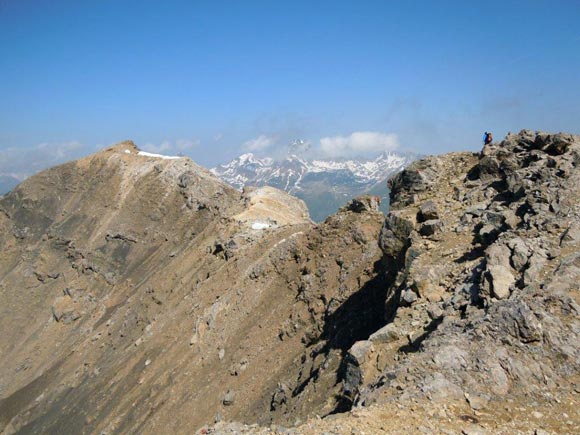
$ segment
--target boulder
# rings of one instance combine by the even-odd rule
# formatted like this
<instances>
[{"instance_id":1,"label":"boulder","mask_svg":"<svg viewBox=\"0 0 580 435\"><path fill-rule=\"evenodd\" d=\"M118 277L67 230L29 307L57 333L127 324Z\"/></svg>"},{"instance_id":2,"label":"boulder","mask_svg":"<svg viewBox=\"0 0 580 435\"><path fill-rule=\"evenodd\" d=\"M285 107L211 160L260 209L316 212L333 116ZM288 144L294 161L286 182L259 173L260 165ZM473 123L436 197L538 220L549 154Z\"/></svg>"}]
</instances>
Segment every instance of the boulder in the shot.
<instances>
[{"instance_id":1,"label":"boulder","mask_svg":"<svg viewBox=\"0 0 580 435\"><path fill-rule=\"evenodd\" d=\"M383 252L389 257L393 259L400 259L404 254L410 243L409 237L413 229L413 224L406 219L401 217L395 213L391 212L386 218L379 236L379 245Z\"/></svg>"},{"instance_id":2,"label":"boulder","mask_svg":"<svg viewBox=\"0 0 580 435\"><path fill-rule=\"evenodd\" d=\"M378 212L381 200L379 196L373 195L364 195L353 199L342 208L340 209L343 211L351 211L356 213L369 212Z\"/></svg>"},{"instance_id":3,"label":"boulder","mask_svg":"<svg viewBox=\"0 0 580 435\"><path fill-rule=\"evenodd\" d=\"M359 387L364 381L364 372L362 366L366 362L368 354L374 350L372 341L364 340L355 343L349 350L345 359L346 364L344 377L343 392L347 397L353 398L358 391Z\"/></svg>"},{"instance_id":4,"label":"boulder","mask_svg":"<svg viewBox=\"0 0 580 435\"><path fill-rule=\"evenodd\" d=\"M405 306L409 306L413 304L418 298L418 296L413 290L409 289L406 289L401 292L401 299L400 301L401 305Z\"/></svg>"},{"instance_id":5,"label":"boulder","mask_svg":"<svg viewBox=\"0 0 580 435\"><path fill-rule=\"evenodd\" d=\"M580 223L573 221L569 226L562 235L560 239L560 246L564 247L574 245L580 243Z\"/></svg>"},{"instance_id":6,"label":"boulder","mask_svg":"<svg viewBox=\"0 0 580 435\"><path fill-rule=\"evenodd\" d=\"M234 404L235 400L235 395L233 391L232 390L228 390L225 394L222 400L222 404L225 406L230 406Z\"/></svg>"},{"instance_id":7,"label":"boulder","mask_svg":"<svg viewBox=\"0 0 580 435\"><path fill-rule=\"evenodd\" d=\"M509 269L501 265L488 266L488 273L490 278L491 284L492 295L497 299L504 299L510 297L511 287L515 283L515 278Z\"/></svg>"},{"instance_id":8,"label":"boulder","mask_svg":"<svg viewBox=\"0 0 580 435\"><path fill-rule=\"evenodd\" d=\"M440 218L439 213L437 207L433 201L429 200L422 204L419 211L418 216L418 222L424 222L430 220L436 220Z\"/></svg>"},{"instance_id":9,"label":"boulder","mask_svg":"<svg viewBox=\"0 0 580 435\"><path fill-rule=\"evenodd\" d=\"M389 323L374 333L370 335L369 340L374 343L388 343L396 341L401 338L401 334L399 330L393 323Z\"/></svg>"},{"instance_id":10,"label":"boulder","mask_svg":"<svg viewBox=\"0 0 580 435\"><path fill-rule=\"evenodd\" d=\"M426 237L431 236L438 232L443 228L443 224L440 220L436 219L432 219L434 220L429 220L424 222L421 226L419 230L419 232L421 235Z\"/></svg>"},{"instance_id":11,"label":"boulder","mask_svg":"<svg viewBox=\"0 0 580 435\"><path fill-rule=\"evenodd\" d=\"M508 245L512 252L510 258L511 264L515 270L520 271L524 270L528 263L529 258L531 254L530 248L528 246L520 237L509 240Z\"/></svg>"}]
</instances>

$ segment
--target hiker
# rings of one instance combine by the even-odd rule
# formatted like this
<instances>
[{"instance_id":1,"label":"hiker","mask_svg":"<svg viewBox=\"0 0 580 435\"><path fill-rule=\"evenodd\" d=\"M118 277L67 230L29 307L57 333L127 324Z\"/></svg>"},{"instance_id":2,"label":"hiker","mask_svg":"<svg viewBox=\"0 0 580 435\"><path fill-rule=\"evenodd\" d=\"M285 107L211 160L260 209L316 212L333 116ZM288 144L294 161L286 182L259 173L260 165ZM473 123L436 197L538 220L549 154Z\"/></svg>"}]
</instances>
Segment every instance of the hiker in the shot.
<instances>
[{"instance_id":1,"label":"hiker","mask_svg":"<svg viewBox=\"0 0 580 435\"><path fill-rule=\"evenodd\" d=\"M492 133L487 131L484 133L483 142L484 140L484 145L486 145L490 144L493 140Z\"/></svg>"}]
</instances>

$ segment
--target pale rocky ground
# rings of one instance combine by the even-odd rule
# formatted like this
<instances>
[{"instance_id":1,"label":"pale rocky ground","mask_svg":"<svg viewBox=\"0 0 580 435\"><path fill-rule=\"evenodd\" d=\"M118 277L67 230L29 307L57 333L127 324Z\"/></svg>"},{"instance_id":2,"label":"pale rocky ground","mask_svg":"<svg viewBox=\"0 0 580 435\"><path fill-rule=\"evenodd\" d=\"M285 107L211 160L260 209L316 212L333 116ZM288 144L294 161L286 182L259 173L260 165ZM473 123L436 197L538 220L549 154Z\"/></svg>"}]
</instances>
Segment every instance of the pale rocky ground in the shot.
<instances>
[{"instance_id":1,"label":"pale rocky ground","mask_svg":"<svg viewBox=\"0 0 580 435\"><path fill-rule=\"evenodd\" d=\"M575 434L580 433L580 205L580 137L523 131L485 149L481 154L457 153L420 160L391 180L391 212L385 220L373 196L354 200L319 226L311 223L302 202L269 188L239 194L188 159L167 160L139 155L133 143L124 143L95 155L39 174L0 200L0 414L1 433L139 433L296 434Z\"/></svg>"}]
</instances>

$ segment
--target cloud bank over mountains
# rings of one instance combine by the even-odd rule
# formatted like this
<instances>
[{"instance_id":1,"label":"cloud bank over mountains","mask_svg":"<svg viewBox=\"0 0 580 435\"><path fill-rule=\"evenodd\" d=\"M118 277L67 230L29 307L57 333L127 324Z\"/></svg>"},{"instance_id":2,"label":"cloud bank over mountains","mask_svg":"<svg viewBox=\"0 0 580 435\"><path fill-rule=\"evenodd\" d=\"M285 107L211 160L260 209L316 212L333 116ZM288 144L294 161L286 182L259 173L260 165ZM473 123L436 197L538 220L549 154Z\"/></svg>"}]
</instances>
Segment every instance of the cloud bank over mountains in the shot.
<instances>
[{"instance_id":1,"label":"cloud bank over mountains","mask_svg":"<svg viewBox=\"0 0 580 435\"><path fill-rule=\"evenodd\" d=\"M252 152L256 152L263 151L269 148L276 143L276 137L269 137L265 135L261 135L256 138L247 141L243 143L242 148L246 151Z\"/></svg>"},{"instance_id":2,"label":"cloud bank over mountains","mask_svg":"<svg viewBox=\"0 0 580 435\"><path fill-rule=\"evenodd\" d=\"M281 134L261 134L238 145L233 144L233 149L239 153L250 152L263 156L280 157L289 153L327 158L375 157L382 152L393 151L401 148L397 134L374 131L356 131L346 135L327 136L312 141ZM103 144L87 145L76 140L58 143L43 143L28 147L11 147L0 149L0 176L9 176L21 181L31 175L49 167L85 156L105 147ZM138 144L145 151L160 154L189 156L196 160L196 154L206 150L209 145L198 139L187 139L165 140L159 143L146 142L142 145ZM225 140L221 134L212 140L213 142ZM227 160L230 156L224 156L223 161Z\"/></svg>"},{"instance_id":3,"label":"cloud bank over mountains","mask_svg":"<svg viewBox=\"0 0 580 435\"><path fill-rule=\"evenodd\" d=\"M6 175L11 176L21 181L25 178L43 169L65 162L69 160L78 158L92 151L78 141L69 141L60 143L42 143L35 146L27 147L11 147L0 149L0 175Z\"/></svg>"},{"instance_id":4,"label":"cloud bank over mountains","mask_svg":"<svg viewBox=\"0 0 580 435\"><path fill-rule=\"evenodd\" d=\"M172 154L185 155L192 152L193 150L201 145L201 142L197 139L178 139L174 141L167 140L160 143L161 144L147 143L141 147L142 149L148 152L159 154Z\"/></svg>"},{"instance_id":5,"label":"cloud bank over mountains","mask_svg":"<svg viewBox=\"0 0 580 435\"><path fill-rule=\"evenodd\" d=\"M344 157L363 154L374 153L378 153L396 150L400 145L397 135L392 133L388 134L370 131L358 131L346 136L342 136L324 137L320 139L320 145L322 152L330 157Z\"/></svg>"},{"instance_id":6,"label":"cloud bank over mountains","mask_svg":"<svg viewBox=\"0 0 580 435\"><path fill-rule=\"evenodd\" d=\"M400 144L398 136L393 133L387 133L375 131L356 131L346 136L339 135L333 136L328 136L320 138L316 146L312 147L310 142L302 139L284 140L277 136L260 135L243 143L242 147L244 151L256 153L273 152L274 149L284 148L288 148L290 152L295 152L300 149L305 150L309 150L322 156L328 158L345 158L350 157L376 155L380 153L394 151L400 148ZM302 145L297 148L296 144Z\"/></svg>"}]
</instances>

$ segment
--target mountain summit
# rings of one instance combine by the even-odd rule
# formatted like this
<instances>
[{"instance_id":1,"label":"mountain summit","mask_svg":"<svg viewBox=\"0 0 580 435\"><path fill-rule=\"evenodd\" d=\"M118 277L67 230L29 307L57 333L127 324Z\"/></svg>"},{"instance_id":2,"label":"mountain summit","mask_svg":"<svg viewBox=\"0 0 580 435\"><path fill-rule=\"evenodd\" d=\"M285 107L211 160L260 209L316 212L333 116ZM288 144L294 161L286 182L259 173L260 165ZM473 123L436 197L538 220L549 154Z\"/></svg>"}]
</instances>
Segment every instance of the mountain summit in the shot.
<instances>
[{"instance_id":1,"label":"mountain summit","mask_svg":"<svg viewBox=\"0 0 580 435\"><path fill-rule=\"evenodd\" d=\"M242 155L226 164L214 167L211 171L229 184L239 189L245 186L272 186L285 191L304 200L308 206L312 218L316 221L321 221L344 205L349 199L362 194L374 194L382 197L384 206L388 206L388 190L386 179L406 166L416 157L409 155L401 155L393 153L385 153L372 160L362 159L341 160L325 159L308 159L292 154L281 160L269 158L259 158L250 152Z\"/></svg>"}]
</instances>

